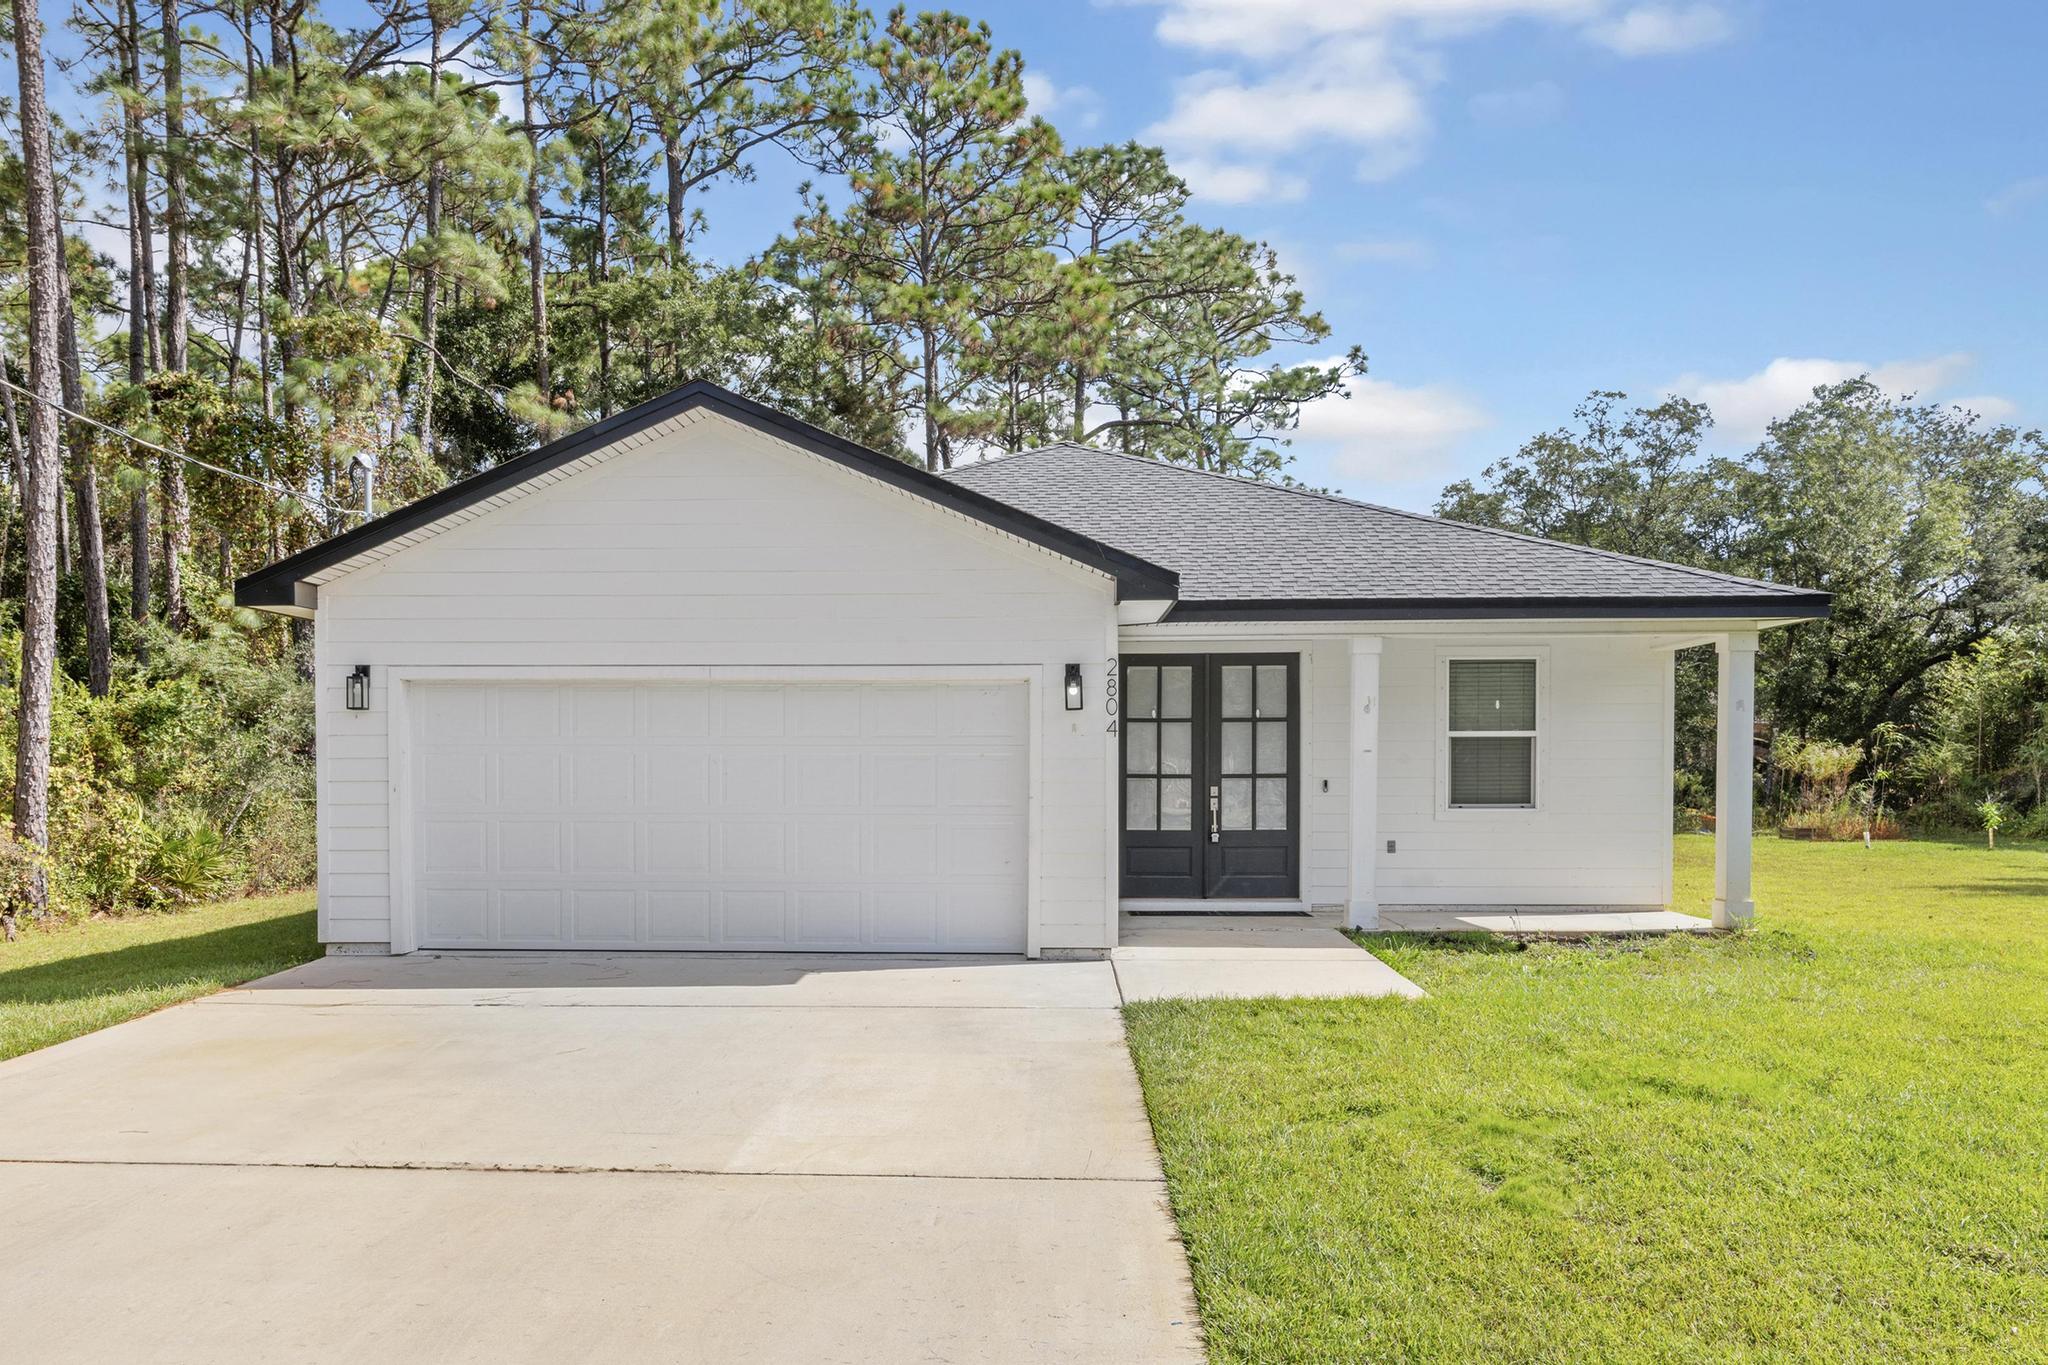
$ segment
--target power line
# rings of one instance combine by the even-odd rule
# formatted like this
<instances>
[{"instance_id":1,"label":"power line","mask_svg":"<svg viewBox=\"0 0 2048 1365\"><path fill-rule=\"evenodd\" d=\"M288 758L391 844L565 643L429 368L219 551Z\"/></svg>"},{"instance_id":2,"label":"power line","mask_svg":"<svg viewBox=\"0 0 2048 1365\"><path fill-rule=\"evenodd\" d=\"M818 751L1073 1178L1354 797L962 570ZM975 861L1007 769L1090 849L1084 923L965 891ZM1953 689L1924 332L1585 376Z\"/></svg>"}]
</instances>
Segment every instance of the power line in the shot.
<instances>
[{"instance_id":1,"label":"power line","mask_svg":"<svg viewBox=\"0 0 2048 1365\"><path fill-rule=\"evenodd\" d=\"M71 419L83 422L132 445L140 446L221 475L253 485L280 497L294 499L335 515L356 515L360 509L335 505L306 492L274 484L164 446L70 409L0 375L0 384L34 402L42 403Z\"/></svg>"}]
</instances>

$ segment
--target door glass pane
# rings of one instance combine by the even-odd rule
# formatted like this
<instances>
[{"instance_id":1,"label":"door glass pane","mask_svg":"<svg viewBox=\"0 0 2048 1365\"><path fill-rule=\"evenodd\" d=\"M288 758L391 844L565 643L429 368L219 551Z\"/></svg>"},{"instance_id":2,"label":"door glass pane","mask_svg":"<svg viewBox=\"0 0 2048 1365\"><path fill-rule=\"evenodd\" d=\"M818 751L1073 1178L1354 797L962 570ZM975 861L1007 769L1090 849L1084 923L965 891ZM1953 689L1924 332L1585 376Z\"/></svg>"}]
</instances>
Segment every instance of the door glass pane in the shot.
<instances>
[{"instance_id":1,"label":"door glass pane","mask_svg":"<svg viewBox=\"0 0 2048 1365\"><path fill-rule=\"evenodd\" d=\"M1253 668L1249 666L1226 666L1221 669L1221 716L1250 718L1253 710Z\"/></svg>"},{"instance_id":2,"label":"door glass pane","mask_svg":"<svg viewBox=\"0 0 2048 1365\"><path fill-rule=\"evenodd\" d=\"M1159 771L1168 774L1188 774L1192 772L1192 722L1162 722L1159 726Z\"/></svg>"},{"instance_id":3,"label":"door glass pane","mask_svg":"<svg viewBox=\"0 0 2048 1365\"><path fill-rule=\"evenodd\" d=\"M1530 731L1536 729L1536 665L1534 659L1454 660L1448 664L1449 700L1449 729L1453 732L1480 731Z\"/></svg>"},{"instance_id":4,"label":"door glass pane","mask_svg":"<svg viewBox=\"0 0 2048 1365\"><path fill-rule=\"evenodd\" d=\"M1268 774L1283 774L1287 772L1287 721L1262 721L1256 722L1256 772Z\"/></svg>"},{"instance_id":5,"label":"door glass pane","mask_svg":"<svg viewBox=\"0 0 2048 1365\"><path fill-rule=\"evenodd\" d=\"M1287 714L1287 665L1262 665L1257 667L1256 706L1258 716L1265 718L1284 718Z\"/></svg>"},{"instance_id":6,"label":"door glass pane","mask_svg":"<svg viewBox=\"0 0 2048 1365\"><path fill-rule=\"evenodd\" d=\"M1228 774L1247 774L1253 772L1253 724L1248 721L1224 721L1221 726L1221 772Z\"/></svg>"},{"instance_id":7,"label":"door glass pane","mask_svg":"<svg viewBox=\"0 0 2048 1365\"><path fill-rule=\"evenodd\" d=\"M1193 778L1161 778L1160 783L1159 829L1163 830L1186 831L1192 828L1193 806Z\"/></svg>"},{"instance_id":8,"label":"door glass pane","mask_svg":"<svg viewBox=\"0 0 2048 1365\"><path fill-rule=\"evenodd\" d=\"M1150 774L1158 771L1158 723L1148 722L1129 722L1126 727L1127 743L1126 772L1134 774Z\"/></svg>"},{"instance_id":9,"label":"door glass pane","mask_svg":"<svg viewBox=\"0 0 2048 1365\"><path fill-rule=\"evenodd\" d=\"M1125 710L1127 715L1137 717L1149 717L1157 714L1159 671L1155 666L1135 666L1127 669L1127 695Z\"/></svg>"},{"instance_id":10,"label":"door glass pane","mask_svg":"<svg viewBox=\"0 0 2048 1365\"><path fill-rule=\"evenodd\" d=\"M1248 778L1226 778L1221 781L1221 827L1226 830L1246 830L1252 828L1252 780Z\"/></svg>"},{"instance_id":11,"label":"door glass pane","mask_svg":"<svg viewBox=\"0 0 2048 1365\"><path fill-rule=\"evenodd\" d=\"M1256 828L1263 830L1285 830L1287 826L1287 780L1283 778L1261 778L1256 779Z\"/></svg>"},{"instance_id":12,"label":"door glass pane","mask_svg":"<svg viewBox=\"0 0 2048 1365\"><path fill-rule=\"evenodd\" d=\"M1450 740L1450 803L1455 806L1489 806L1522 807L1533 805L1533 739L1526 737L1455 737Z\"/></svg>"},{"instance_id":13,"label":"door glass pane","mask_svg":"<svg viewBox=\"0 0 2048 1365\"><path fill-rule=\"evenodd\" d=\"M1163 666L1160 670L1160 700L1159 715L1172 719L1187 719L1192 717L1192 695L1193 667L1185 666Z\"/></svg>"},{"instance_id":14,"label":"door glass pane","mask_svg":"<svg viewBox=\"0 0 2048 1365\"><path fill-rule=\"evenodd\" d=\"M1149 831L1157 828L1157 781L1151 778L1126 778L1126 829Z\"/></svg>"}]
</instances>

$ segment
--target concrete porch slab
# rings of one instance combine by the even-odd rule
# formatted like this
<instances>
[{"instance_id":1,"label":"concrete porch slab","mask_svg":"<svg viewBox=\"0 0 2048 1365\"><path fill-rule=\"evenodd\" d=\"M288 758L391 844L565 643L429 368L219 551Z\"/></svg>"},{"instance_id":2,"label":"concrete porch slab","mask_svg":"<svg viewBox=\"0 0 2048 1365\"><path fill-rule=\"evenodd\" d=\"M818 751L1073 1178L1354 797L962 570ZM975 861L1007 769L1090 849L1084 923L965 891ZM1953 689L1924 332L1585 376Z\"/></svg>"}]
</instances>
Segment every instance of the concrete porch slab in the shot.
<instances>
[{"instance_id":1,"label":"concrete porch slab","mask_svg":"<svg viewBox=\"0 0 2048 1365\"><path fill-rule=\"evenodd\" d=\"M1281 920L1268 917L1196 914L1180 916L1123 916L1119 944L1110 957L1124 1001L1172 998L1246 998L1271 996L1328 998L1393 996L1419 998L1423 990L1336 930L1334 917L1322 915Z\"/></svg>"},{"instance_id":2,"label":"concrete porch slab","mask_svg":"<svg viewBox=\"0 0 2048 1365\"><path fill-rule=\"evenodd\" d=\"M1713 932L1713 924L1707 919L1660 909L1579 909L1560 907L1473 906L1467 907L1381 907L1379 929L1388 932L1437 933L1471 932L1567 938Z\"/></svg>"}]
</instances>

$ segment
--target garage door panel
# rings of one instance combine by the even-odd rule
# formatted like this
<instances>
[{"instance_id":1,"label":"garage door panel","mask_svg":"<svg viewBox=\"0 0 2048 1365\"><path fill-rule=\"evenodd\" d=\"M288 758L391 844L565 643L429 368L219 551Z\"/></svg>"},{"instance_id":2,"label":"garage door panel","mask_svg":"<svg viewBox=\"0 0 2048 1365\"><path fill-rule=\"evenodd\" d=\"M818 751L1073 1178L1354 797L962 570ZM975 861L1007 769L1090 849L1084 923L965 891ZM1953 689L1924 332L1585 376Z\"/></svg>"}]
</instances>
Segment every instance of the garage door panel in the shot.
<instances>
[{"instance_id":1,"label":"garage door panel","mask_svg":"<svg viewBox=\"0 0 2048 1365\"><path fill-rule=\"evenodd\" d=\"M787 892L774 889L735 890L723 891L719 897L723 943L736 947L788 947L787 917L789 909Z\"/></svg>"},{"instance_id":2,"label":"garage door panel","mask_svg":"<svg viewBox=\"0 0 2048 1365\"><path fill-rule=\"evenodd\" d=\"M712 871L710 824L705 818L684 820L655 820L647 823L647 872L658 875L707 875Z\"/></svg>"},{"instance_id":3,"label":"garage door panel","mask_svg":"<svg viewBox=\"0 0 2048 1365\"><path fill-rule=\"evenodd\" d=\"M883 752L868 755L864 764L865 784L864 799L869 806L930 808L938 800L937 756L929 753L905 752Z\"/></svg>"},{"instance_id":4,"label":"garage door panel","mask_svg":"<svg viewBox=\"0 0 2048 1365\"><path fill-rule=\"evenodd\" d=\"M426 946L1016 951L1023 947L1027 902L1028 692L1019 684L415 684L412 867L421 942Z\"/></svg>"},{"instance_id":5,"label":"garage door panel","mask_svg":"<svg viewBox=\"0 0 2048 1365\"><path fill-rule=\"evenodd\" d=\"M910 949L942 943L939 927L939 897L935 891L908 888L870 892L872 937L877 947Z\"/></svg>"},{"instance_id":6,"label":"garage door panel","mask_svg":"<svg viewBox=\"0 0 2048 1365\"><path fill-rule=\"evenodd\" d=\"M795 892L795 912L796 944L801 947L826 949L863 941L863 894L857 890L839 889L814 889Z\"/></svg>"},{"instance_id":7,"label":"garage door panel","mask_svg":"<svg viewBox=\"0 0 2048 1365\"><path fill-rule=\"evenodd\" d=\"M491 764L497 772L497 805L501 807L555 809L565 804L562 786L563 755L553 751L544 752L527 749L510 749L491 756Z\"/></svg>"},{"instance_id":8,"label":"garage door panel","mask_svg":"<svg viewBox=\"0 0 2048 1365\"><path fill-rule=\"evenodd\" d=\"M548 741L560 738L562 731L561 709L562 701L560 688L541 686L499 689L494 695L498 711L497 737L503 742Z\"/></svg>"},{"instance_id":9,"label":"garage door panel","mask_svg":"<svg viewBox=\"0 0 2048 1365\"><path fill-rule=\"evenodd\" d=\"M715 941L712 932L712 893L707 890L655 888L646 892L646 943L655 948L682 948L711 947Z\"/></svg>"},{"instance_id":10,"label":"garage door panel","mask_svg":"<svg viewBox=\"0 0 2048 1365\"><path fill-rule=\"evenodd\" d=\"M573 735L583 740L633 739L637 730L637 704L636 689L629 687L610 687L585 685L569 689L573 719Z\"/></svg>"},{"instance_id":11,"label":"garage door panel","mask_svg":"<svg viewBox=\"0 0 2048 1365\"><path fill-rule=\"evenodd\" d=\"M498 893L498 936L509 944L559 946L566 942L564 915L564 897L562 888L526 888L505 888Z\"/></svg>"},{"instance_id":12,"label":"garage door panel","mask_svg":"<svg viewBox=\"0 0 2048 1365\"><path fill-rule=\"evenodd\" d=\"M553 874L565 871L562 844L563 829L554 821L508 820L497 822L497 853L494 870L506 874Z\"/></svg>"},{"instance_id":13,"label":"garage door panel","mask_svg":"<svg viewBox=\"0 0 2048 1365\"><path fill-rule=\"evenodd\" d=\"M468 887L430 887L419 891L422 941L464 945L488 943L491 935L490 914L490 893L482 888Z\"/></svg>"},{"instance_id":14,"label":"garage door panel","mask_svg":"<svg viewBox=\"0 0 2048 1365\"><path fill-rule=\"evenodd\" d=\"M427 820L423 826L422 869L430 873L478 876L486 874L489 825L486 821Z\"/></svg>"}]
</instances>

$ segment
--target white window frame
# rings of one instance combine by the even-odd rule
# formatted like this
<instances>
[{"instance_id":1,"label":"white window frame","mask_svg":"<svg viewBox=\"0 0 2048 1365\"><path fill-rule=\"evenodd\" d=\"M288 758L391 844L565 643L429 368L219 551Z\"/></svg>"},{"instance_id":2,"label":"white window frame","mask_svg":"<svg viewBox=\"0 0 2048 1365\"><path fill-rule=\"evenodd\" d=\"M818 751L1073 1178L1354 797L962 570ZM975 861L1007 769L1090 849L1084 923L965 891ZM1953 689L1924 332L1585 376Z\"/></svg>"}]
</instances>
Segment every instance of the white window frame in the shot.
<instances>
[{"instance_id":1,"label":"white window frame","mask_svg":"<svg viewBox=\"0 0 2048 1365\"><path fill-rule=\"evenodd\" d=\"M1532 817L1543 809L1544 771L1547 752L1546 737L1550 727L1549 696L1549 648L1541 645L1441 647L1436 654L1436 732L1437 768L1435 815L1438 820L1465 821L1512 821ZM1530 803L1512 806L1460 806L1451 803L1450 751L1453 734L1449 728L1449 676L1452 662L1514 659L1535 664L1536 726L1534 731L1459 732L1457 737L1528 737L1532 742Z\"/></svg>"}]
</instances>

